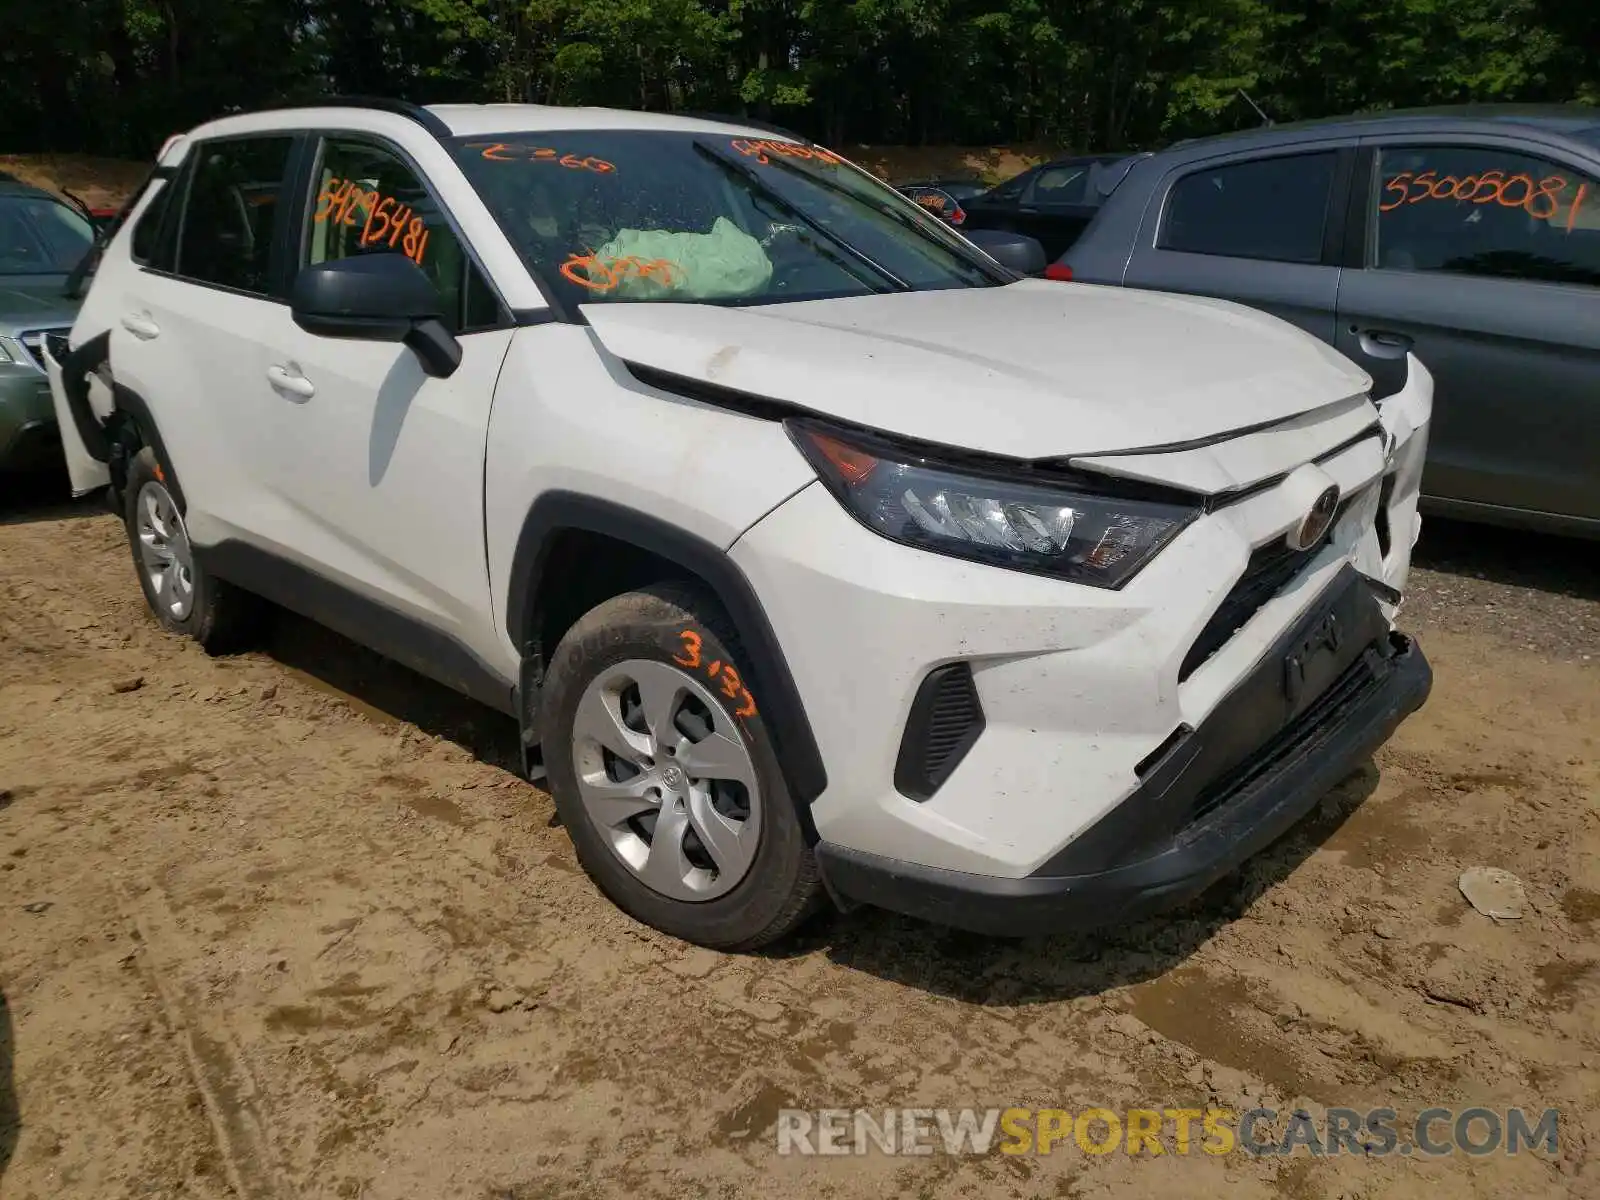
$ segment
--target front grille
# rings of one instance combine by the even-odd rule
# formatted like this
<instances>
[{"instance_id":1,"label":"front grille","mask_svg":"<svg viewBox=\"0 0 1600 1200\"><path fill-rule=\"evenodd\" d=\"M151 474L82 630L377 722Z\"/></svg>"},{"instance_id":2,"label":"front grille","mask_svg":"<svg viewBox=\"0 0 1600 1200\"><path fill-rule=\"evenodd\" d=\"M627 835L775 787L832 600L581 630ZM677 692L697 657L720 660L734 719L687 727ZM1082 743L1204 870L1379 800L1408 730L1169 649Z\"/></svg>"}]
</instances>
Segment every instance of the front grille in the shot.
<instances>
[{"instance_id":1,"label":"front grille","mask_svg":"<svg viewBox=\"0 0 1600 1200\"><path fill-rule=\"evenodd\" d=\"M25 331L18 336L18 340L42 371L46 368L43 353L43 347L47 337L62 339L51 343L53 347L59 347L70 332L70 326Z\"/></svg>"},{"instance_id":2,"label":"front grille","mask_svg":"<svg viewBox=\"0 0 1600 1200\"><path fill-rule=\"evenodd\" d=\"M1219 808L1244 794L1257 782L1288 760L1303 758L1313 753L1319 743L1342 723L1343 713L1376 683L1373 665L1377 653L1369 650L1348 667L1307 710L1242 762L1206 786L1196 797L1189 810L1187 826L1192 827Z\"/></svg>"},{"instance_id":3,"label":"front grille","mask_svg":"<svg viewBox=\"0 0 1600 1200\"><path fill-rule=\"evenodd\" d=\"M1259 547L1251 554L1244 572L1200 633L1180 665L1179 676L1180 683L1227 643L1259 609L1284 590L1331 540L1336 529L1356 497L1352 496L1341 502L1326 534L1312 547L1297 551L1281 540Z\"/></svg>"},{"instance_id":4,"label":"front grille","mask_svg":"<svg viewBox=\"0 0 1600 1200\"><path fill-rule=\"evenodd\" d=\"M950 775L981 734L986 723L969 664L959 663L936 668L924 679L913 702L895 767L895 783L898 790L912 800L924 801L930 798Z\"/></svg>"}]
</instances>

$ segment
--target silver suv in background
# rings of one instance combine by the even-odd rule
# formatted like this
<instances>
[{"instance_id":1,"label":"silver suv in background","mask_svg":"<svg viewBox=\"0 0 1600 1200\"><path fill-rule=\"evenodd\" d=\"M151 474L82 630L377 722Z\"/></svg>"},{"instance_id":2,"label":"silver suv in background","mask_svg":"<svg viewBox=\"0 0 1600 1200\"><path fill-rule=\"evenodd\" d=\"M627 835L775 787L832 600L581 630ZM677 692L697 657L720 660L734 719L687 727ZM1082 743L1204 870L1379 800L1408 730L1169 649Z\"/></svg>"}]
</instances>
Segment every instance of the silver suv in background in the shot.
<instances>
[{"instance_id":1,"label":"silver suv in background","mask_svg":"<svg viewBox=\"0 0 1600 1200\"><path fill-rule=\"evenodd\" d=\"M1404 385L1408 351L1429 366L1438 398L1423 487L1424 507L1449 516L1600 537L1600 108L1481 106L1379 114L1266 128L1186 143L1131 161L1092 225L1051 271L1052 277L1231 298L1286 318L1334 346L1372 374L1378 399Z\"/></svg>"}]
</instances>

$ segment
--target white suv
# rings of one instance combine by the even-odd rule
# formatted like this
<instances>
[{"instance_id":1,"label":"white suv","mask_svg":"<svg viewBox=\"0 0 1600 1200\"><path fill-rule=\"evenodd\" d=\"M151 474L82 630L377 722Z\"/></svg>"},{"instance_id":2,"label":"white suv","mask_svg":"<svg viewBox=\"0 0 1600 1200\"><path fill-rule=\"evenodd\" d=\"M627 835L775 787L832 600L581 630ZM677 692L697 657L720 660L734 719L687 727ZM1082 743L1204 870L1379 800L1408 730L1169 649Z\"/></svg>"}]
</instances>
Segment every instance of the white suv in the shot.
<instances>
[{"instance_id":1,"label":"white suv","mask_svg":"<svg viewBox=\"0 0 1600 1200\"><path fill-rule=\"evenodd\" d=\"M1005 935L1126 919L1190 897L1279 835L1424 701L1432 678L1419 649L1391 626L1409 565L1433 384L1415 361L1405 390L1375 407L1363 372L1297 328L1229 303L1024 278L833 152L742 124L587 109L333 104L223 118L174 140L106 251L52 381L78 490L109 482L147 599L162 624L215 649L242 636L266 596L518 718L529 775L542 771L584 867L609 897L640 920L708 947L754 947L783 935L823 900L883 907Z\"/></svg>"}]
</instances>

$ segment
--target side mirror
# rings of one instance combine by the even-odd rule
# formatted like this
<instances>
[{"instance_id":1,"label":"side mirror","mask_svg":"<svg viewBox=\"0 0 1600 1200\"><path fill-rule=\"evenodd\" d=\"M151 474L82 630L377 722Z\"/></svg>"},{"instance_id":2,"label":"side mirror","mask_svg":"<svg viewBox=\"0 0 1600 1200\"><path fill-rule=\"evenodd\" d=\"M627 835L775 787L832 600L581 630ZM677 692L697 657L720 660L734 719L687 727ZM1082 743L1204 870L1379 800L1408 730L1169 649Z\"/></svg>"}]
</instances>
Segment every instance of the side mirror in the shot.
<instances>
[{"instance_id":1,"label":"side mirror","mask_svg":"<svg viewBox=\"0 0 1600 1200\"><path fill-rule=\"evenodd\" d=\"M460 344L443 323L443 306L435 287L416 262L400 253L374 253L304 267L296 277L291 294L291 315L298 326L317 336L399 342L414 351L428 375L446 379L459 367L462 355Z\"/></svg>"},{"instance_id":2,"label":"side mirror","mask_svg":"<svg viewBox=\"0 0 1600 1200\"><path fill-rule=\"evenodd\" d=\"M1048 262L1043 246L1037 239L1024 235L1000 230L973 230L966 233L967 238L1001 264L1023 275L1036 276L1044 272Z\"/></svg>"}]
</instances>

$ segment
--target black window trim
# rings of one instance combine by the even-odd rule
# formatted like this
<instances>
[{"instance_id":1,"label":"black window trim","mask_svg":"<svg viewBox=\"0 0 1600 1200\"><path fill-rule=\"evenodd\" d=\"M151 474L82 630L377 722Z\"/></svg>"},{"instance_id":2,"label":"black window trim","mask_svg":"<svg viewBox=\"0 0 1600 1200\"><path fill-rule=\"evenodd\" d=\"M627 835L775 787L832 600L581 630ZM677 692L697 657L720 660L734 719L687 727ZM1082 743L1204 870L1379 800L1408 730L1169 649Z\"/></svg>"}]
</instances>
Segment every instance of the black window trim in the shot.
<instances>
[{"instance_id":1,"label":"black window trim","mask_svg":"<svg viewBox=\"0 0 1600 1200\"><path fill-rule=\"evenodd\" d=\"M1189 161L1170 168L1158 188L1159 204L1152 230L1151 251L1276 264L1293 267L1339 266L1338 260L1332 249L1337 240L1331 234L1345 203L1351 176L1351 164L1354 153L1353 139L1326 138L1313 141L1286 144L1252 150L1239 150ZM1324 210L1322 234L1317 260L1311 262L1273 258L1256 255L1219 254L1214 252L1173 248L1164 243L1173 194L1179 184L1192 175L1228 167L1246 165L1281 158L1304 157L1320 154L1332 155L1334 161L1327 203Z\"/></svg>"},{"instance_id":2,"label":"black window trim","mask_svg":"<svg viewBox=\"0 0 1600 1200\"><path fill-rule=\"evenodd\" d=\"M303 172L297 205L301 213L294 223L294 244L289 248L286 265L291 268L290 280L300 270L308 251L307 242L316 199L315 189L326 142L331 139L361 142L395 157L411 171L434 203L462 249L465 258L487 285L497 304L499 319L492 324L456 330L457 337L515 328L528 323L512 310L492 274L487 269L450 209L443 201L429 176L407 149L383 134L339 127L318 127L307 131L307 143L303 150Z\"/></svg>"},{"instance_id":3,"label":"black window trim","mask_svg":"<svg viewBox=\"0 0 1600 1200\"><path fill-rule=\"evenodd\" d=\"M183 167L163 177L153 176L146 189L151 195L142 213L130 223L128 249L130 260L141 269L171 261L176 215L182 203L182 187L186 179ZM162 205L155 230L152 254L142 259L135 253L134 246L140 225L151 215L150 208L157 204Z\"/></svg>"},{"instance_id":4,"label":"black window trim","mask_svg":"<svg viewBox=\"0 0 1600 1200\"><path fill-rule=\"evenodd\" d=\"M1396 268L1380 268L1376 263L1376 235L1375 208L1379 156L1384 149L1413 148L1495 149L1535 157L1543 157L1569 170L1583 172L1600 182L1600 155L1595 162L1585 162L1586 155L1565 140L1539 137L1535 129L1521 129L1516 135L1494 130L1412 133L1382 132L1363 135L1358 147L1364 159L1365 186L1359 197L1352 192L1352 212L1358 204L1360 217L1359 237L1346 244L1347 264L1366 271L1391 271L1413 276L1443 277L1453 281L1484 280L1503 285L1596 289L1594 284L1556 280L1432 271L1400 271Z\"/></svg>"},{"instance_id":5,"label":"black window trim","mask_svg":"<svg viewBox=\"0 0 1600 1200\"><path fill-rule=\"evenodd\" d=\"M287 305L287 292L279 293L283 240L282 221L275 225L273 243L269 251L267 275L270 289L265 293L223 285L184 274L178 269L178 250L194 172L202 148L221 143L289 137L291 143L284 173L278 189L277 203L282 211L291 194L289 189L294 180L298 158L303 152L303 132L293 129L272 129L219 135L196 140L187 146L177 176L168 184L178 189L164 219L157 256L170 263L170 268L135 263L139 271L152 275L215 291L281 305Z\"/></svg>"}]
</instances>

